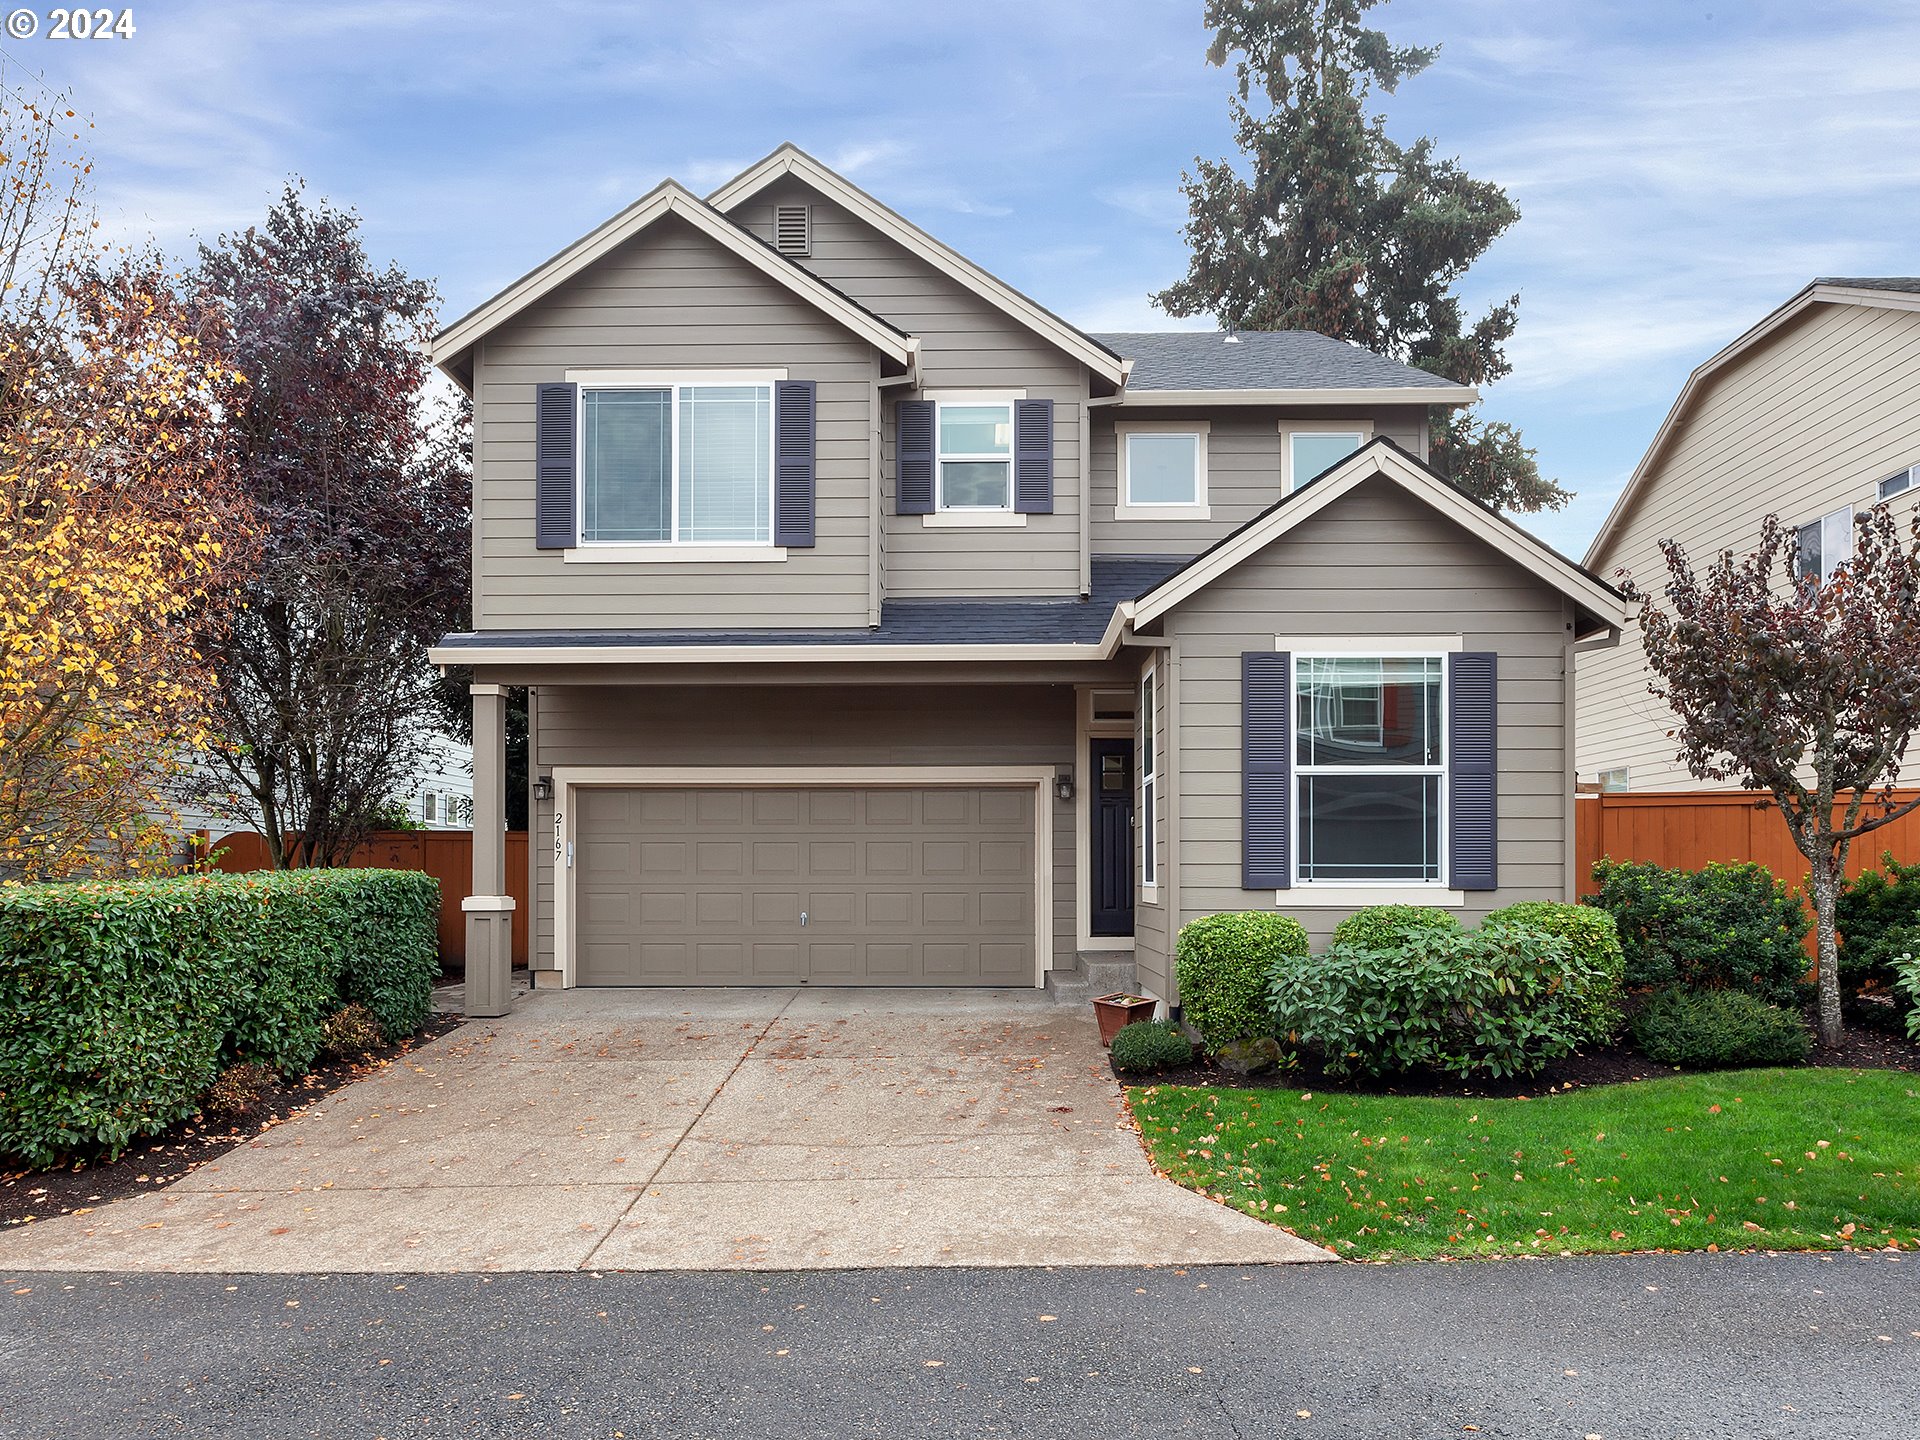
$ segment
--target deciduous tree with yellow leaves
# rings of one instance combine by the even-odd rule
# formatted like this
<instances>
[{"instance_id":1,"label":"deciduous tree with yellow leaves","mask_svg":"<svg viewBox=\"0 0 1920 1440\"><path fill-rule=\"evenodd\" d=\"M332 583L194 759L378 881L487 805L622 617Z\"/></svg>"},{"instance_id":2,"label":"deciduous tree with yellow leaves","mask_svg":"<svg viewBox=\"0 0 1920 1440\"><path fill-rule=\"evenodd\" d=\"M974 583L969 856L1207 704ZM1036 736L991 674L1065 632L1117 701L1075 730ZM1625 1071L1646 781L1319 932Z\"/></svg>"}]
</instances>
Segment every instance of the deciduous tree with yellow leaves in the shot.
<instances>
[{"instance_id":1,"label":"deciduous tree with yellow leaves","mask_svg":"<svg viewBox=\"0 0 1920 1440\"><path fill-rule=\"evenodd\" d=\"M230 578L247 561L253 526L230 481L214 422L214 396L234 377L219 359L219 335L207 334L155 257L110 254L96 241L79 122L64 103L38 105L0 94L0 563L0 879L49 878L152 864L165 852L171 781L209 743L208 700L215 686L201 640L229 604Z\"/></svg>"}]
</instances>

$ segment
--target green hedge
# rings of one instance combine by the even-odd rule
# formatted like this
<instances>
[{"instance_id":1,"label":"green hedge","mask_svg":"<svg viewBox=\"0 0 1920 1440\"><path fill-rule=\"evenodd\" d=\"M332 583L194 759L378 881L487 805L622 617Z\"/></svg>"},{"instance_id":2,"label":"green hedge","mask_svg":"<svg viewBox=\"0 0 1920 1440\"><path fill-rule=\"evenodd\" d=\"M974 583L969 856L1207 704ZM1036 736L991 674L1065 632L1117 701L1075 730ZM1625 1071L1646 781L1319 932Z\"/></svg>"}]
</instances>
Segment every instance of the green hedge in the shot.
<instances>
[{"instance_id":1,"label":"green hedge","mask_svg":"<svg viewBox=\"0 0 1920 1440\"><path fill-rule=\"evenodd\" d=\"M1272 966L1289 956L1306 956L1311 948L1307 932L1298 921L1271 911L1221 913L1192 920L1179 930L1176 942L1176 972L1183 1018L1194 1028L1209 1051L1218 1052L1225 1044L1274 1034L1266 996Z\"/></svg>"},{"instance_id":2,"label":"green hedge","mask_svg":"<svg viewBox=\"0 0 1920 1440\"><path fill-rule=\"evenodd\" d=\"M1525 901L1511 904L1486 916L1487 925L1518 924L1555 935L1568 942L1587 979L1579 998L1579 1007L1587 1029L1586 1039L1595 1044L1607 1044L1619 1033L1623 1018L1621 1007L1625 970L1625 954L1612 914L1593 906L1547 901Z\"/></svg>"},{"instance_id":3,"label":"green hedge","mask_svg":"<svg viewBox=\"0 0 1920 1440\"><path fill-rule=\"evenodd\" d=\"M1290 958L1273 967L1270 997L1274 1024L1281 1034L1320 1053L1329 1074L1379 1074L1428 1068L1461 1076L1530 1074L1574 1052L1592 1032L1587 996L1608 979L1591 954L1544 928L1491 919L1475 932L1416 927L1390 950L1335 944L1319 956Z\"/></svg>"},{"instance_id":4,"label":"green hedge","mask_svg":"<svg viewBox=\"0 0 1920 1440\"><path fill-rule=\"evenodd\" d=\"M1792 1005L1806 999L1805 975L1811 962L1802 945L1811 925L1805 905L1764 867L1754 863L1710 864L1694 872L1644 863L1602 861L1593 869L1600 891L1586 899L1614 916L1626 957L1625 984L1633 988L1739 989L1773 1003Z\"/></svg>"},{"instance_id":5,"label":"green hedge","mask_svg":"<svg viewBox=\"0 0 1920 1440\"><path fill-rule=\"evenodd\" d=\"M1362 908L1342 919L1331 933L1330 944L1382 951L1395 949L1413 935L1433 933L1458 934L1464 927L1452 912L1429 906L1402 904L1384 904Z\"/></svg>"},{"instance_id":6,"label":"green hedge","mask_svg":"<svg viewBox=\"0 0 1920 1440\"><path fill-rule=\"evenodd\" d=\"M438 883L422 873L367 870L310 870L0 888L0 1153L43 1166L69 1154L122 1151L133 1138L154 1134L191 1115L224 1063L248 1059L297 1073L313 1062L326 1016L344 1000L361 1000L374 1010L390 1040L419 1029L437 973Z\"/></svg>"},{"instance_id":7,"label":"green hedge","mask_svg":"<svg viewBox=\"0 0 1920 1440\"><path fill-rule=\"evenodd\" d=\"M1661 1063L1696 1070L1793 1065L1806 1060L1812 1039L1800 1015L1741 991L1672 989L1652 996L1633 1020L1634 1041L1648 1057Z\"/></svg>"}]
</instances>

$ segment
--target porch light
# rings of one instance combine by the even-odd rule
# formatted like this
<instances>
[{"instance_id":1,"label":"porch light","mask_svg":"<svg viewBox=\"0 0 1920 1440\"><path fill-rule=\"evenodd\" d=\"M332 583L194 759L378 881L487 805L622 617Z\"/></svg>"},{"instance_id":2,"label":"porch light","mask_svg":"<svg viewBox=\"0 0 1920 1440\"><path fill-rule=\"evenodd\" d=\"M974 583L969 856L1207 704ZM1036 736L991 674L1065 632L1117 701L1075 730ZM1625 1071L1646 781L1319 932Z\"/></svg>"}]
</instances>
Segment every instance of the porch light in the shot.
<instances>
[{"instance_id":1,"label":"porch light","mask_svg":"<svg viewBox=\"0 0 1920 1440\"><path fill-rule=\"evenodd\" d=\"M1072 770L1056 772L1055 785L1056 797L1062 802L1070 802L1074 797L1074 779Z\"/></svg>"},{"instance_id":2,"label":"porch light","mask_svg":"<svg viewBox=\"0 0 1920 1440\"><path fill-rule=\"evenodd\" d=\"M552 777L548 774L535 777L533 791L536 801L544 802L552 800L554 792Z\"/></svg>"}]
</instances>

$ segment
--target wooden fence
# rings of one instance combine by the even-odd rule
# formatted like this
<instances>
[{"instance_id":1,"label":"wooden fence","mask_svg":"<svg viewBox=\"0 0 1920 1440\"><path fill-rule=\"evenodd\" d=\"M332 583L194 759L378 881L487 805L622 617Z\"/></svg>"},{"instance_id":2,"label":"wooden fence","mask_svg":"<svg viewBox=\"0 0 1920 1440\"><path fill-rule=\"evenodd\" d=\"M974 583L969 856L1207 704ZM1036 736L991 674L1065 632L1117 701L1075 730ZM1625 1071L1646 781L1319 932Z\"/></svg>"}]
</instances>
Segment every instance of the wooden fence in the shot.
<instances>
[{"instance_id":1,"label":"wooden fence","mask_svg":"<svg viewBox=\"0 0 1920 1440\"><path fill-rule=\"evenodd\" d=\"M355 867L425 871L441 883L440 948L443 961L464 960L465 921L460 902L471 890L472 852L471 831L381 831L356 850L348 863ZM512 918L514 964L527 964L529 927L527 831L510 831L505 834L507 891L517 902ZM271 868L265 840L253 832L236 832L213 842L217 869L240 873Z\"/></svg>"},{"instance_id":2,"label":"wooden fence","mask_svg":"<svg viewBox=\"0 0 1920 1440\"><path fill-rule=\"evenodd\" d=\"M1697 869L1710 862L1757 861L1799 891L1807 870L1778 809L1757 807L1753 794L1742 792L1670 792L1638 794L1626 792L1580 795L1577 810L1577 853L1582 894L1591 883L1592 866L1600 859L1651 862L1674 868ZM1856 842L1849 858L1848 873L1879 866L1881 853L1888 851L1905 864L1920 860L1920 811L1916 811Z\"/></svg>"}]
</instances>

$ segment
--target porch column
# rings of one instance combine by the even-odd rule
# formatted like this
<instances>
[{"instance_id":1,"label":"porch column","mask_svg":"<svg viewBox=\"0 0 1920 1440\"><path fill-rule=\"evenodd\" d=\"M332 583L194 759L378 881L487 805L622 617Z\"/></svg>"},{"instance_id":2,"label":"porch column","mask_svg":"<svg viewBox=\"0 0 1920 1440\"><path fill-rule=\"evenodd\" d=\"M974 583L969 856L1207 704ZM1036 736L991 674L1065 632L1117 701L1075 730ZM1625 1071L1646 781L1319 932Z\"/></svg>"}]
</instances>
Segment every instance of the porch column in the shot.
<instances>
[{"instance_id":1,"label":"porch column","mask_svg":"<svg viewBox=\"0 0 1920 1440\"><path fill-rule=\"evenodd\" d=\"M516 902L506 892L505 857L505 689L501 685L476 683L471 686L473 713L473 829L471 893L462 901L466 919L465 1012L470 1017L498 1017L511 1011L512 914Z\"/></svg>"}]
</instances>

